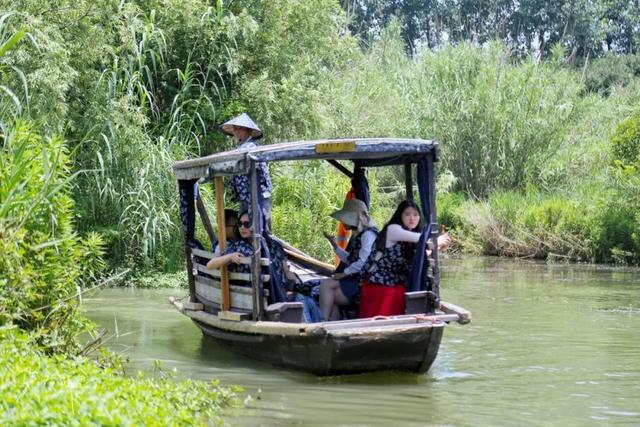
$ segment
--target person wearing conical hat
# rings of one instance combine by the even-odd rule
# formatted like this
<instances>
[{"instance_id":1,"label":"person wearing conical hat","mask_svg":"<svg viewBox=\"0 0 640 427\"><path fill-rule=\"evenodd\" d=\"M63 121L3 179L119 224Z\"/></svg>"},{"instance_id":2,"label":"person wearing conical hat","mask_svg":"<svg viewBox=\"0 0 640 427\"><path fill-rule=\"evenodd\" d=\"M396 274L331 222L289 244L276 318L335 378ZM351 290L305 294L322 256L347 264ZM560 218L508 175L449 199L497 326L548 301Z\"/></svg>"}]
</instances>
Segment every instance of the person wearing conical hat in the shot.
<instances>
[{"instance_id":1,"label":"person wearing conical hat","mask_svg":"<svg viewBox=\"0 0 640 427\"><path fill-rule=\"evenodd\" d=\"M257 140L263 137L263 133L253 120L245 112L239 115L222 124L220 128L224 133L231 136L238 144L236 149L247 149L257 147ZM270 230L271 206L271 198L272 186L268 168L265 162L257 162L257 168L259 191L259 196L264 222L265 230ZM236 201L240 206L240 212L246 211L251 213L251 206L250 183L249 175L243 174L241 175L235 175L226 182L226 187L229 188L232 194L232 200Z\"/></svg>"}]
</instances>

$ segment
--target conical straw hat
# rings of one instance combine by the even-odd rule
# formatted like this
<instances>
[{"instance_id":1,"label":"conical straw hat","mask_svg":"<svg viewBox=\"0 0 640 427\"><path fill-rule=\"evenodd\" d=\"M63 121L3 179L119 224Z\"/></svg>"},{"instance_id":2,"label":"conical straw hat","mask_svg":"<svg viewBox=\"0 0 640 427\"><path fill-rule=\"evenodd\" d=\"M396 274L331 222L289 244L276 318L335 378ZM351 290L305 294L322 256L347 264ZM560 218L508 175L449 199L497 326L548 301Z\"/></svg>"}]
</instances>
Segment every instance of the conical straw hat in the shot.
<instances>
[{"instance_id":1,"label":"conical straw hat","mask_svg":"<svg viewBox=\"0 0 640 427\"><path fill-rule=\"evenodd\" d=\"M262 138L263 134L261 130L250 117L245 113L240 114L242 115L237 116L222 124L220 127L223 132L229 135L233 135L233 128L234 126L247 128L251 130L251 136L256 139Z\"/></svg>"},{"instance_id":2,"label":"conical straw hat","mask_svg":"<svg viewBox=\"0 0 640 427\"><path fill-rule=\"evenodd\" d=\"M348 226L355 227L359 227L360 223L360 218L364 217L368 218L368 210L365 203L357 199L346 199L343 208L329 215Z\"/></svg>"}]
</instances>

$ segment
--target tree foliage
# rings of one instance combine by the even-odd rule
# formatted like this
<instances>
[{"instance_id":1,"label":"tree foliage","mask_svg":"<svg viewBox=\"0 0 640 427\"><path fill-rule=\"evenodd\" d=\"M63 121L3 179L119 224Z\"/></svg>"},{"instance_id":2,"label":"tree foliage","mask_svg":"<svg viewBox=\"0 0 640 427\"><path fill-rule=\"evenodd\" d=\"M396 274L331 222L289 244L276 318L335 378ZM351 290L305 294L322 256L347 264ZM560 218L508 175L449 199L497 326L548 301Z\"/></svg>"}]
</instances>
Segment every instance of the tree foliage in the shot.
<instances>
[{"instance_id":1,"label":"tree foliage","mask_svg":"<svg viewBox=\"0 0 640 427\"><path fill-rule=\"evenodd\" d=\"M537 52L549 55L554 44L560 43L571 52L584 56L590 51L599 55L605 52L636 53L640 42L638 31L640 24L640 3L636 0L631 1L619 0L544 0L516 2L509 0L461 1L412 0L342 0L341 4L349 16L351 31L369 40L375 39L395 15L403 21L402 32L405 45L409 51L415 51L420 46L434 48L450 42L456 43L467 41L482 44L499 38L511 49L525 55Z\"/></svg>"},{"instance_id":2,"label":"tree foliage","mask_svg":"<svg viewBox=\"0 0 640 427\"><path fill-rule=\"evenodd\" d=\"M245 110L265 129L265 143L302 138L388 135L437 139L441 143L443 163L453 190L464 190L467 195L487 198L495 191L524 190L533 184L546 191L593 193L588 181L613 188L619 180L612 171L597 166L610 161L609 136L620 117L627 117L637 99L635 56L606 56L594 62L593 55L635 51L638 25L637 1L446 2L425 0L369 1L236 0L232 2L193 0L118 1L114 0L21 0L0 2L5 11L0 33L3 46L19 33L23 39L2 57L0 67L2 105L7 117L25 115L43 135L63 135L70 151L72 172L79 173L73 185L75 220L81 232L97 230L106 242L107 257L114 265L129 264L137 271L178 269L182 262L175 179L170 169L173 161L231 148L217 128L222 121ZM329 206L337 206L342 195L328 198L331 204L315 205L292 182L301 176L320 185L336 186L335 180L316 167L313 178L297 168L274 168L275 184L292 190L276 213L286 224L292 224L291 213L303 208L319 210L305 218L310 227ZM397 196L398 173L372 174L390 200ZM326 257L326 246L307 234L287 237ZM361 50L349 30L363 38Z\"/></svg>"}]
</instances>

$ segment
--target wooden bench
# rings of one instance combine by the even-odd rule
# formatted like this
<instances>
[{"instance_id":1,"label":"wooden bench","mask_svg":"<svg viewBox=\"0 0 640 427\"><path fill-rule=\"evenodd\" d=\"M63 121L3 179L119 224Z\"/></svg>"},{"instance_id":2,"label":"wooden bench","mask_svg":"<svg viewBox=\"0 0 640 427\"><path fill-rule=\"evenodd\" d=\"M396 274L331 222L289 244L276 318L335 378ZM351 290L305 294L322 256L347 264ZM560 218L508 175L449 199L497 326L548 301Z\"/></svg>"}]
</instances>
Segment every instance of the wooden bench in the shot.
<instances>
[{"instance_id":1,"label":"wooden bench","mask_svg":"<svg viewBox=\"0 0 640 427\"><path fill-rule=\"evenodd\" d=\"M221 273L219 269L207 269L206 265L194 261L194 265L198 274L194 275L197 299L204 304L205 311L221 315L222 293L220 277ZM229 285L230 311L238 313L238 315L230 316L226 314L222 316L228 320L243 320L252 318L254 304L251 274L245 273L232 273L228 273L229 280L236 283ZM267 306L268 289L264 289L263 300L266 318L270 321L299 322L303 321L302 303L294 302L287 302L277 303ZM192 249L193 255L209 260L217 255L211 252L198 249ZM261 258L259 263L263 266L270 266L269 258ZM271 277L267 274L261 274L260 278L263 283L268 282ZM251 259L241 259L242 264L251 265Z\"/></svg>"}]
</instances>

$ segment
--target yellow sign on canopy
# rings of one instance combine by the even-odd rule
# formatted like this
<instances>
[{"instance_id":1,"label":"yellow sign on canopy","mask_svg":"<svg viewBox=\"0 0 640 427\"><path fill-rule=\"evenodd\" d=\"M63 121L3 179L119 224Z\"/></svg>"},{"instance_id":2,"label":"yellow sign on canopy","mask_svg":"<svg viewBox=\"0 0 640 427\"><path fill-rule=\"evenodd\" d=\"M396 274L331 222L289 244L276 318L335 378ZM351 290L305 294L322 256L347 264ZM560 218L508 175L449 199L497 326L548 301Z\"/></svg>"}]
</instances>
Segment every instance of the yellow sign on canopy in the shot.
<instances>
[{"instance_id":1,"label":"yellow sign on canopy","mask_svg":"<svg viewBox=\"0 0 640 427\"><path fill-rule=\"evenodd\" d=\"M316 153L321 154L327 153L350 152L356 152L356 141L344 141L342 142L334 142L318 143L315 147Z\"/></svg>"}]
</instances>

